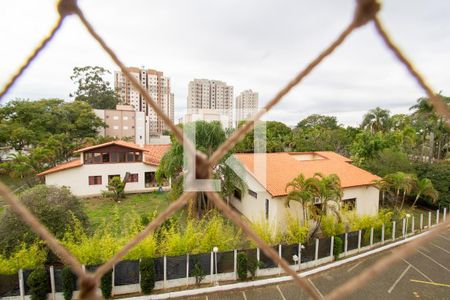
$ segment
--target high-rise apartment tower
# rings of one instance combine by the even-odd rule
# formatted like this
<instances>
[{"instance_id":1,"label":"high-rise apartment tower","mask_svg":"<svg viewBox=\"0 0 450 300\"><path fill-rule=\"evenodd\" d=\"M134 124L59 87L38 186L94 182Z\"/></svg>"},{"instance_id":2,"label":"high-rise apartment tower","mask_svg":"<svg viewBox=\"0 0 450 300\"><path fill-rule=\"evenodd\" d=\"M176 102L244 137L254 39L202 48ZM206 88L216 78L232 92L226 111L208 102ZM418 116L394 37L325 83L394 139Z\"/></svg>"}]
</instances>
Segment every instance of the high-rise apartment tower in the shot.
<instances>
[{"instance_id":1,"label":"high-rise apartment tower","mask_svg":"<svg viewBox=\"0 0 450 300\"><path fill-rule=\"evenodd\" d=\"M174 120L174 95L171 93L170 78L164 76L163 72L145 68L129 67L127 69L140 83L143 88L149 93L152 98L162 109L165 114L169 116L172 121ZM116 71L114 75L115 79L115 88L119 95L122 104L134 106L135 111L142 112L148 117L150 134L155 135L161 134L164 130L168 129L166 125L162 120L146 102L144 97L131 83L121 71Z\"/></svg>"},{"instance_id":2,"label":"high-rise apartment tower","mask_svg":"<svg viewBox=\"0 0 450 300\"><path fill-rule=\"evenodd\" d=\"M227 116L229 121L229 128L232 124L233 98L233 87L228 85L224 82L216 80L200 79L195 79L189 83L188 98L187 97L188 114L195 114L199 113L201 109L215 110L221 114Z\"/></svg>"},{"instance_id":3,"label":"high-rise apartment tower","mask_svg":"<svg viewBox=\"0 0 450 300\"><path fill-rule=\"evenodd\" d=\"M238 97L236 99L236 106L235 104L236 112L236 126L238 126L239 122L247 119L257 112L258 108L258 93L254 92L250 89L251 90L246 90L240 93Z\"/></svg>"}]
</instances>

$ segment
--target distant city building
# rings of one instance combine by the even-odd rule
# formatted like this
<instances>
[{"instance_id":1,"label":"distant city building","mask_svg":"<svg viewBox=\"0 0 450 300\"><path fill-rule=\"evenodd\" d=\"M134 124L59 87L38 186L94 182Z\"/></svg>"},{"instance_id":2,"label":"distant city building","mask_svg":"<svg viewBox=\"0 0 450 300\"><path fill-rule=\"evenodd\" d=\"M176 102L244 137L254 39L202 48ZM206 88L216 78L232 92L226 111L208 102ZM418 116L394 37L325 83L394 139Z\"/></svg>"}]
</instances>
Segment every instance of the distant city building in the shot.
<instances>
[{"instance_id":1,"label":"distant city building","mask_svg":"<svg viewBox=\"0 0 450 300\"><path fill-rule=\"evenodd\" d=\"M240 93L238 97L236 99L236 106L235 104L236 112L236 125L237 127L240 121L248 119L257 112L258 108L258 93L254 92L250 89L251 90L246 90Z\"/></svg>"},{"instance_id":2,"label":"distant city building","mask_svg":"<svg viewBox=\"0 0 450 300\"><path fill-rule=\"evenodd\" d=\"M224 114L217 110L213 109L198 109L196 113L190 113L186 114L184 119L184 123L189 123L199 121L205 121L210 122L217 121L221 123L223 129L224 128L230 128L231 123L228 114Z\"/></svg>"},{"instance_id":3,"label":"distant city building","mask_svg":"<svg viewBox=\"0 0 450 300\"><path fill-rule=\"evenodd\" d=\"M145 115L145 112L135 111L134 107L130 105L117 105L116 110L108 109L104 110L96 109L93 110L96 115L107 125L106 128L99 128L99 135L104 136L110 136L119 138L123 138L127 137L132 139L133 142L139 145L160 143L165 144L171 143L167 136L163 136L159 134L156 134L150 130L150 117Z\"/></svg>"},{"instance_id":4,"label":"distant city building","mask_svg":"<svg viewBox=\"0 0 450 300\"><path fill-rule=\"evenodd\" d=\"M193 114L199 114L201 109L214 110L219 114L228 117L228 124L226 127L232 127L233 99L233 87L228 85L224 82L216 80L200 79L195 79L189 83L187 103L188 111L188 115Z\"/></svg>"},{"instance_id":5,"label":"distant city building","mask_svg":"<svg viewBox=\"0 0 450 300\"><path fill-rule=\"evenodd\" d=\"M144 68L130 67L126 69L139 81L141 85L150 95L155 102L162 108L163 112L169 116L172 121L174 120L174 96L171 92L170 82L170 78L164 76L163 72ZM169 128L167 126L162 120L147 103L144 97L131 83L121 71L116 71L114 75L115 79L115 88L119 95L122 104L133 106L135 111L140 112L144 112L145 116L149 118L149 122L148 126L150 134L160 134Z\"/></svg>"}]
</instances>

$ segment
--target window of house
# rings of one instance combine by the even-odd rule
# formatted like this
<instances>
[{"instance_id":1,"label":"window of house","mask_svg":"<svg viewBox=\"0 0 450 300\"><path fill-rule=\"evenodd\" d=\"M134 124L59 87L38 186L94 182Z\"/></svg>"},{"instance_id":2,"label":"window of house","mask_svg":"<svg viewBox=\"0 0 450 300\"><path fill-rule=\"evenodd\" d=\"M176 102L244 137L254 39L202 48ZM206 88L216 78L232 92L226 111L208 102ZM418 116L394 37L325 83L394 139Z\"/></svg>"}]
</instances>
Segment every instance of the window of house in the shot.
<instances>
[{"instance_id":1,"label":"window of house","mask_svg":"<svg viewBox=\"0 0 450 300\"><path fill-rule=\"evenodd\" d=\"M93 163L101 163L102 161L102 154L100 153L93 153Z\"/></svg>"},{"instance_id":2,"label":"window of house","mask_svg":"<svg viewBox=\"0 0 450 300\"><path fill-rule=\"evenodd\" d=\"M106 163L110 162L110 154L108 153L102 153L102 162Z\"/></svg>"},{"instance_id":3,"label":"window of house","mask_svg":"<svg viewBox=\"0 0 450 300\"><path fill-rule=\"evenodd\" d=\"M133 162L135 161L135 157L134 152L127 152L127 162Z\"/></svg>"},{"instance_id":4,"label":"window of house","mask_svg":"<svg viewBox=\"0 0 450 300\"><path fill-rule=\"evenodd\" d=\"M121 152L119 153L118 154L119 158L119 162L126 162L126 154L125 152Z\"/></svg>"},{"instance_id":5,"label":"window of house","mask_svg":"<svg viewBox=\"0 0 450 300\"><path fill-rule=\"evenodd\" d=\"M343 199L342 202L344 206L346 206L349 211L354 210L356 207L356 198L349 198L347 199Z\"/></svg>"},{"instance_id":6,"label":"window of house","mask_svg":"<svg viewBox=\"0 0 450 300\"><path fill-rule=\"evenodd\" d=\"M236 188L237 189L235 189L233 194L236 199L240 201L242 200L242 194L241 190L240 190Z\"/></svg>"},{"instance_id":7,"label":"window of house","mask_svg":"<svg viewBox=\"0 0 450 300\"><path fill-rule=\"evenodd\" d=\"M249 189L248 190L249 195L250 195L255 198L257 198L257 193Z\"/></svg>"},{"instance_id":8,"label":"window of house","mask_svg":"<svg viewBox=\"0 0 450 300\"><path fill-rule=\"evenodd\" d=\"M129 174L128 181L126 182L138 182L138 173L133 173L135 174Z\"/></svg>"},{"instance_id":9,"label":"window of house","mask_svg":"<svg viewBox=\"0 0 450 300\"><path fill-rule=\"evenodd\" d=\"M267 221L269 218L269 199L266 199L265 202L265 217Z\"/></svg>"},{"instance_id":10,"label":"window of house","mask_svg":"<svg viewBox=\"0 0 450 300\"><path fill-rule=\"evenodd\" d=\"M102 176L90 176L89 175L88 180L89 185L101 185L102 183Z\"/></svg>"},{"instance_id":11,"label":"window of house","mask_svg":"<svg viewBox=\"0 0 450 300\"><path fill-rule=\"evenodd\" d=\"M155 172L145 172L144 176L145 186L147 188L153 187L157 187L158 185L157 181L156 180Z\"/></svg>"}]
</instances>

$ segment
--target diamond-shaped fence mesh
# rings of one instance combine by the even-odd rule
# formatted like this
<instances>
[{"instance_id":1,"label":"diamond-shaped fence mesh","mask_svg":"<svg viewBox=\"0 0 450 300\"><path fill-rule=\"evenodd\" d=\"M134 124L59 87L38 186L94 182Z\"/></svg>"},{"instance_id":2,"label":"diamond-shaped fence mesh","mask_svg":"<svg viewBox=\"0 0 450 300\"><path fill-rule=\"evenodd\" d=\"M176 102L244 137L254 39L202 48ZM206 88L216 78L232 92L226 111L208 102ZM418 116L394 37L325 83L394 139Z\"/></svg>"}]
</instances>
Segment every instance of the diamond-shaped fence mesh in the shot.
<instances>
[{"instance_id":1,"label":"diamond-shaped fence mesh","mask_svg":"<svg viewBox=\"0 0 450 300\"><path fill-rule=\"evenodd\" d=\"M197 176L210 179L214 167L227 152L249 132L253 129L255 122L280 101L328 56L345 41L348 36L356 29L369 23L374 25L379 36L389 50L394 54L398 61L406 67L412 77L424 91L436 112L447 120L447 126L450 117L450 113L446 105L430 86L389 36L377 14L382 5L376 0L357 0L353 19L337 38L291 80L258 112L241 127L208 158L203 153L197 152L191 142L183 139L182 130L176 126L138 82L127 70L125 66L115 53L106 43L85 17L78 5L76 0L60 0L57 5L59 16L55 24L48 34L39 44L11 78L0 92L1 101L8 91L27 69L42 50L50 43L61 27L66 17L70 15L76 15L86 29L121 70L136 89L142 94L146 101L170 129L174 135L196 159ZM95 299L100 278L122 259L130 250L151 233L175 212L186 204L188 200L195 196L195 192L185 192L164 211L160 214L141 232L108 261L92 272L84 271L79 261L53 237L37 218L30 213L4 184L0 182L0 196L10 205L11 209L45 241L49 247L79 278L78 285L80 290L79 299ZM380 260L362 273L343 284L326 296L327 299L341 299L348 295L358 287L362 286L375 276L381 273L390 265L401 257L412 253L417 246L425 243L447 227L450 223L450 219L437 226L428 234L394 250L392 254ZM278 253L264 242L215 192L207 192L208 198L212 200L217 208L226 216L242 229L245 234L253 240L266 256L293 278L294 282L303 288L314 299L322 298L308 281L300 277Z\"/></svg>"}]
</instances>

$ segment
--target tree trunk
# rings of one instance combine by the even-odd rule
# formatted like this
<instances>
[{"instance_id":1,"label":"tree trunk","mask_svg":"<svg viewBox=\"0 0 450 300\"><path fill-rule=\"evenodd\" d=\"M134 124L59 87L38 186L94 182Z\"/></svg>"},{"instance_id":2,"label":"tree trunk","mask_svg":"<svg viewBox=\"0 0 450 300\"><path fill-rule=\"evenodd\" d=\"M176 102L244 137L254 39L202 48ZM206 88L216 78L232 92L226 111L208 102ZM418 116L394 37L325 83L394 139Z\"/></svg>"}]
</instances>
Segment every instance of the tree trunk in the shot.
<instances>
[{"instance_id":1,"label":"tree trunk","mask_svg":"<svg viewBox=\"0 0 450 300\"><path fill-rule=\"evenodd\" d=\"M430 136L430 141L429 158L429 159L430 164L433 160L434 156L434 133L435 132L431 131Z\"/></svg>"},{"instance_id":2,"label":"tree trunk","mask_svg":"<svg viewBox=\"0 0 450 300\"><path fill-rule=\"evenodd\" d=\"M420 197L420 192L416 197L411 207L413 210L414 210L416 202L417 202Z\"/></svg>"}]
</instances>

